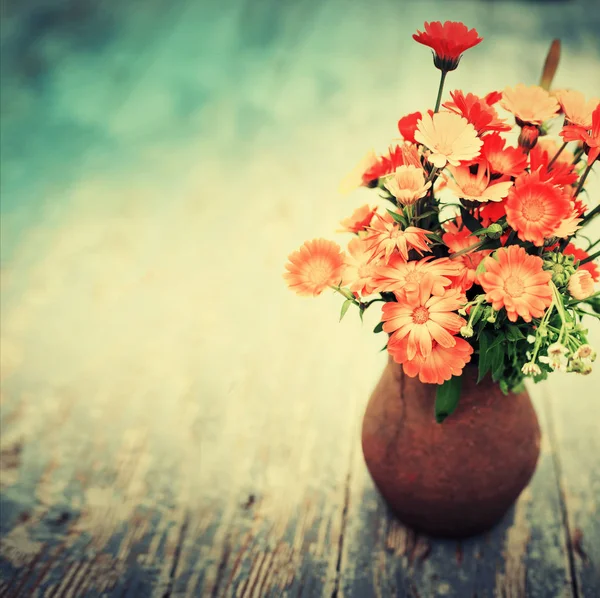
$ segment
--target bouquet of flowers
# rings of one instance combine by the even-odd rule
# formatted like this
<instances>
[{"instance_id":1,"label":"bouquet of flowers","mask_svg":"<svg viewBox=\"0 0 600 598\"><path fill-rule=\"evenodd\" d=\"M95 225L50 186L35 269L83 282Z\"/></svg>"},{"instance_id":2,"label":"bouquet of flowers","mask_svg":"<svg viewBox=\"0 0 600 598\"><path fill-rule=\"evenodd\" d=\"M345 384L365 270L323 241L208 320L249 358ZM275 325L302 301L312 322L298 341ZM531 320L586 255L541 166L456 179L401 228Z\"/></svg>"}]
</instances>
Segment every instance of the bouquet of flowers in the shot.
<instances>
[{"instance_id":1,"label":"bouquet of flowers","mask_svg":"<svg viewBox=\"0 0 600 598\"><path fill-rule=\"evenodd\" d=\"M370 151L345 181L345 188L362 186L379 190L380 205L364 205L341 223L344 231L353 235L344 252L335 242L319 239L308 241L290 255L284 276L289 287L298 294L317 296L329 287L344 297L341 318L354 305L361 315L373 303L382 302L382 318L374 331L388 334L387 351L407 375L437 386L435 415L440 422L453 411L459 399L461 375L467 362L477 363L479 380L489 374L505 393L521 390L525 377L541 382L552 370L588 374L596 355L587 339L583 316L600 317L600 299L593 286L600 278L594 242L583 235L584 227L600 213L598 202L590 202L585 189L586 180L600 153L600 99L586 100L581 91L550 89L560 50L558 39L551 45L540 85L508 87L482 97L456 89L444 95L446 76L458 67L463 53L483 41L477 32L458 22L430 22L412 38L433 50L433 63L441 73L435 108L402 116L397 124L402 139L381 156Z\"/></svg>"}]
</instances>

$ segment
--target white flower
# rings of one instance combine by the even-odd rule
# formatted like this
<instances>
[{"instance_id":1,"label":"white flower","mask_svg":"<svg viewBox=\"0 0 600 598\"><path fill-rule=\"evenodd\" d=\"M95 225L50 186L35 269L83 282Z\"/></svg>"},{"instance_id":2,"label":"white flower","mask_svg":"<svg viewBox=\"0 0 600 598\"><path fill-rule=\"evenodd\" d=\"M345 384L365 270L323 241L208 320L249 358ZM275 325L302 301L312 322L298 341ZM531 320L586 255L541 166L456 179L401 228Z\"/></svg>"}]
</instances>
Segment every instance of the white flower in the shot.
<instances>
[{"instance_id":1,"label":"white flower","mask_svg":"<svg viewBox=\"0 0 600 598\"><path fill-rule=\"evenodd\" d=\"M536 364L532 362L527 362L529 363L524 364L521 370L524 375L529 376L536 376L541 374L541 370L539 366Z\"/></svg>"},{"instance_id":2,"label":"white flower","mask_svg":"<svg viewBox=\"0 0 600 598\"><path fill-rule=\"evenodd\" d=\"M574 354L574 358L579 359L584 359L589 358L593 362L596 356L596 353L592 347L588 344L585 344L580 346Z\"/></svg>"},{"instance_id":3,"label":"white flower","mask_svg":"<svg viewBox=\"0 0 600 598\"><path fill-rule=\"evenodd\" d=\"M563 345L559 343L554 343L548 346L547 354L552 357L561 357L568 353L568 349Z\"/></svg>"},{"instance_id":4,"label":"white flower","mask_svg":"<svg viewBox=\"0 0 600 598\"><path fill-rule=\"evenodd\" d=\"M468 325L466 326L461 327L460 332L460 333L464 338L468 338L472 337L474 332L472 327Z\"/></svg>"},{"instance_id":5,"label":"white flower","mask_svg":"<svg viewBox=\"0 0 600 598\"><path fill-rule=\"evenodd\" d=\"M535 343L536 337L533 335L528 335L526 341L531 344Z\"/></svg>"}]
</instances>

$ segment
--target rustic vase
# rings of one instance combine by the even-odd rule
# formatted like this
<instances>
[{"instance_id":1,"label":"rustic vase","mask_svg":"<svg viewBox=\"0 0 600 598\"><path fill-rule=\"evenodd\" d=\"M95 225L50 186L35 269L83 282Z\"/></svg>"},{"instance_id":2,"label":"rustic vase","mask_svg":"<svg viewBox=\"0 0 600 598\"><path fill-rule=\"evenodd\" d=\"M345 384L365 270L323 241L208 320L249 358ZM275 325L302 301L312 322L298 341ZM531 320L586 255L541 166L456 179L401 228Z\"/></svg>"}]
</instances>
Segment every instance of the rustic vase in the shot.
<instances>
[{"instance_id":1,"label":"rustic vase","mask_svg":"<svg viewBox=\"0 0 600 598\"><path fill-rule=\"evenodd\" d=\"M418 530L435 536L462 537L480 533L490 528L502 518L528 483L535 470L540 448L540 429L535 412L527 392L505 396L494 382L487 378L476 385L477 368L469 364L464 370L460 402L455 412L440 424L435 422L434 409L436 386L422 383L403 374L401 366L390 359L369 401L364 418L362 432L362 446L367 467L379 491L402 522Z\"/></svg>"}]
</instances>

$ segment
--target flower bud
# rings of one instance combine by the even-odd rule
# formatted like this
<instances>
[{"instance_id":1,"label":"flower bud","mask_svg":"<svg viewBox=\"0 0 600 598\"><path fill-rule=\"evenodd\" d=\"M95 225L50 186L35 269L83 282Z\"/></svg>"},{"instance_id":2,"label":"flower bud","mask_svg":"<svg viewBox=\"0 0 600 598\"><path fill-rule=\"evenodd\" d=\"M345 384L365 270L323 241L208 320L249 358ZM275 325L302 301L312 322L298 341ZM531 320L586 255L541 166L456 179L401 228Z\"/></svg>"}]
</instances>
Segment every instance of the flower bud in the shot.
<instances>
[{"instance_id":1,"label":"flower bud","mask_svg":"<svg viewBox=\"0 0 600 598\"><path fill-rule=\"evenodd\" d=\"M594 290L593 285L593 278L588 270L579 269L571 276L568 282L568 288L569 292L575 299L582 300L586 299L593 294Z\"/></svg>"},{"instance_id":2,"label":"flower bud","mask_svg":"<svg viewBox=\"0 0 600 598\"><path fill-rule=\"evenodd\" d=\"M518 141L518 145L527 152L529 151L536 145L540 132L539 128L537 126L529 124L524 124L521 129Z\"/></svg>"},{"instance_id":3,"label":"flower bud","mask_svg":"<svg viewBox=\"0 0 600 598\"><path fill-rule=\"evenodd\" d=\"M536 364L532 362L527 362L529 363L524 364L521 370L524 375L529 376L536 376L541 374L541 370L539 366Z\"/></svg>"},{"instance_id":4,"label":"flower bud","mask_svg":"<svg viewBox=\"0 0 600 598\"><path fill-rule=\"evenodd\" d=\"M502 236L503 230L503 229L502 225L495 223L494 223L487 227L487 236L491 239L498 239Z\"/></svg>"},{"instance_id":5,"label":"flower bud","mask_svg":"<svg viewBox=\"0 0 600 598\"><path fill-rule=\"evenodd\" d=\"M467 326L463 326L460 330L460 334L465 338L470 338L472 337L474 332L472 327L468 325Z\"/></svg>"}]
</instances>

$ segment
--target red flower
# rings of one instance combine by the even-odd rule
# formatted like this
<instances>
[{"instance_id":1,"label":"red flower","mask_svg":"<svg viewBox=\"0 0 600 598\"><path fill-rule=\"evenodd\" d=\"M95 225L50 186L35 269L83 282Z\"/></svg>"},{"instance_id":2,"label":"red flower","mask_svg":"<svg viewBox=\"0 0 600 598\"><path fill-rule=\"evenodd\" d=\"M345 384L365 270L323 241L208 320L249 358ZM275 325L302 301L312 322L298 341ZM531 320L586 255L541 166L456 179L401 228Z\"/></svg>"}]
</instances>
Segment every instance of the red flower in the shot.
<instances>
[{"instance_id":1,"label":"red flower","mask_svg":"<svg viewBox=\"0 0 600 598\"><path fill-rule=\"evenodd\" d=\"M531 172L538 171L541 181L546 182L550 182L555 185L565 186L570 185L576 181L578 177L575 167L571 164L563 162L555 161L549 169L549 164L554 156L538 144L529 152L530 166Z\"/></svg>"},{"instance_id":2,"label":"red flower","mask_svg":"<svg viewBox=\"0 0 600 598\"><path fill-rule=\"evenodd\" d=\"M433 49L434 53L434 65L439 69L446 72L456 69L462 55L466 50L479 44L482 40L475 29L468 29L463 23L447 21L443 24L437 20L436 22L424 23L424 32L418 31L413 36L414 40Z\"/></svg>"},{"instance_id":3,"label":"red flower","mask_svg":"<svg viewBox=\"0 0 600 598\"><path fill-rule=\"evenodd\" d=\"M500 101L501 98L502 100L502 92L496 91L492 91L485 96L484 99L487 104L491 106L495 104Z\"/></svg>"},{"instance_id":4,"label":"red flower","mask_svg":"<svg viewBox=\"0 0 600 598\"><path fill-rule=\"evenodd\" d=\"M390 147L387 155L380 156L375 164L370 167L362 176L363 184L367 186L373 181L377 181L381 177L389 174L395 171L396 168L404 164L404 159L402 149L400 146L396 145L395 147Z\"/></svg>"},{"instance_id":5,"label":"red flower","mask_svg":"<svg viewBox=\"0 0 600 598\"><path fill-rule=\"evenodd\" d=\"M481 157L487 161L493 174L514 177L519 176L527 166L527 156L521 148L507 147L505 149L506 140L497 133L493 133L483 137L483 146L481 152Z\"/></svg>"},{"instance_id":6,"label":"red flower","mask_svg":"<svg viewBox=\"0 0 600 598\"><path fill-rule=\"evenodd\" d=\"M444 107L465 117L475 128L479 134L490 131L510 131L512 127L506 123L503 119L499 119L496 110L485 101L474 94L470 93L464 94L460 89L449 93L454 101L443 103Z\"/></svg>"},{"instance_id":7,"label":"red flower","mask_svg":"<svg viewBox=\"0 0 600 598\"><path fill-rule=\"evenodd\" d=\"M575 260L580 261L589 257L588 252L575 246L571 243L562 251L566 255L570 255L574 256ZM600 279L600 270L597 265L594 261L590 261L585 264L578 266L578 270L579 269L587 270L591 275L594 281L598 282Z\"/></svg>"},{"instance_id":8,"label":"red flower","mask_svg":"<svg viewBox=\"0 0 600 598\"><path fill-rule=\"evenodd\" d=\"M583 142L588 158L587 162L590 166L600 155L600 103L592 113L592 127L589 131L582 127L577 125L570 125L564 126L560 134L565 142L572 141L579 141Z\"/></svg>"},{"instance_id":9,"label":"red flower","mask_svg":"<svg viewBox=\"0 0 600 598\"><path fill-rule=\"evenodd\" d=\"M416 143L414 136L416 129L418 120L421 120L422 116L421 112L415 112L407 115L401 118L398 122L398 128L400 133L405 140L412 143Z\"/></svg>"}]
</instances>

